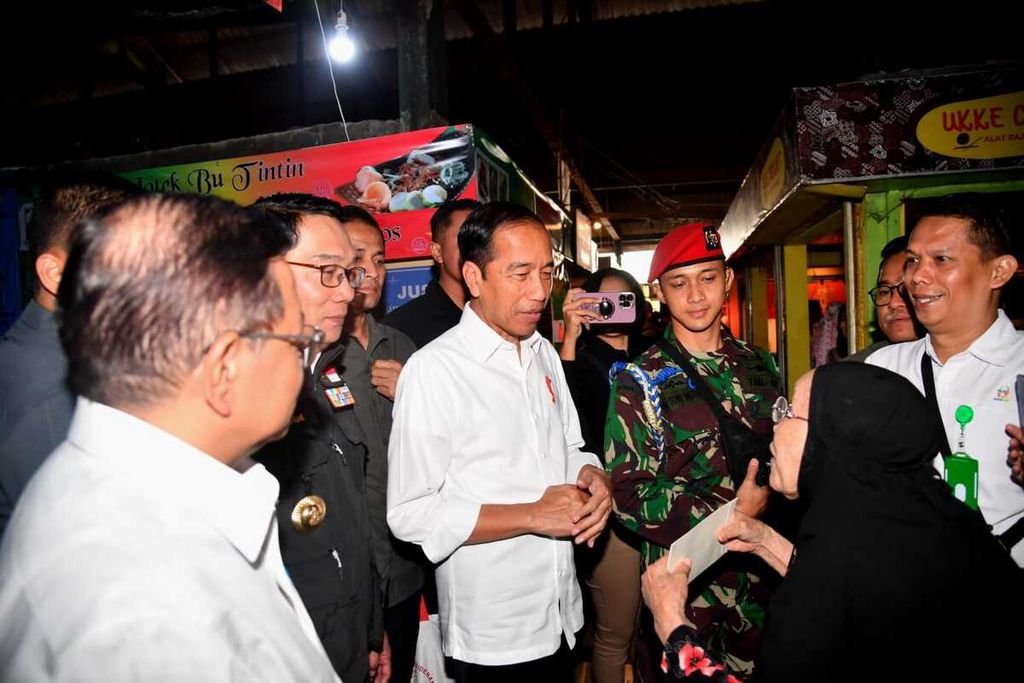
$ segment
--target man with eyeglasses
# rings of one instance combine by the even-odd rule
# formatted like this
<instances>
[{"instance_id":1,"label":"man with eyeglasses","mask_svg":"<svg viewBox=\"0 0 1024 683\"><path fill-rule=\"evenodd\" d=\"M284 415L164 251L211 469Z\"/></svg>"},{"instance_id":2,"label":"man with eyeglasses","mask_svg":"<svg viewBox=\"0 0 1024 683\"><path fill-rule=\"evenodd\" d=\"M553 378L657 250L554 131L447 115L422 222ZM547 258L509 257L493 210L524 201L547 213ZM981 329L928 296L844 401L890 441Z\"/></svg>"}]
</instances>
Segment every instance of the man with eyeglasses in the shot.
<instances>
[{"instance_id":1,"label":"man with eyeglasses","mask_svg":"<svg viewBox=\"0 0 1024 683\"><path fill-rule=\"evenodd\" d=\"M343 338L344 351L340 360L342 374L350 385L356 403L344 410L353 412L363 432L368 452L366 471L366 491L377 571L380 577L384 599L384 625L391 651L392 673L395 680L408 681L412 677L419 629L420 603L426 561L418 547L397 540L390 533L386 521L387 452L392 424L392 411L396 385L403 366L416 349L412 340L403 333L374 319L372 312L379 305L386 276L383 233L371 214L357 206L341 207L339 218L355 249L357 265L367 272L349 307Z\"/></svg>"},{"instance_id":2,"label":"man with eyeglasses","mask_svg":"<svg viewBox=\"0 0 1024 683\"><path fill-rule=\"evenodd\" d=\"M289 192L261 198L253 205L279 220L292 238L285 259L294 277L305 322L322 330L322 342L305 361L306 374L288 436L263 448L256 456L281 482L278 506L282 556L334 667L343 681L387 681L391 669L382 627L381 595L373 558L365 488L366 438L349 406L356 400L342 369L342 335L349 306L367 274L358 264L354 247L341 223L347 219L340 205L326 198ZM252 400L265 400L258 392Z\"/></svg>"},{"instance_id":3,"label":"man with eyeglasses","mask_svg":"<svg viewBox=\"0 0 1024 683\"><path fill-rule=\"evenodd\" d=\"M282 257L289 244L280 226L261 214L213 197L194 195L152 195L128 201L100 220L86 220L73 232L58 294L61 342L68 359L68 380L78 398L67 439L44 461L15 509L0 554L0 681L337 681L333 670L278 552L277 481L248 455L288 431L303 374L300 352L314 339L302 333L302 314L293 277Z\"/></svg>"},{"instance_id":4,"label":"man with eyeglasses","mask_svg":"<svg viewBox=\"0 0 1024 683\"><path fill-rule=\"evenodd\" d=\"M844 360L863 361L874 352L891 344L919 339L921 335L905 298L906 294L903 281L903 272L906 259L907 236L900 236L888 242L882 250L876 287L870 290L869 294L876 308L876 317L879 329L884 338L862 350L845 358Z\"/></svg>"}]
</instances>

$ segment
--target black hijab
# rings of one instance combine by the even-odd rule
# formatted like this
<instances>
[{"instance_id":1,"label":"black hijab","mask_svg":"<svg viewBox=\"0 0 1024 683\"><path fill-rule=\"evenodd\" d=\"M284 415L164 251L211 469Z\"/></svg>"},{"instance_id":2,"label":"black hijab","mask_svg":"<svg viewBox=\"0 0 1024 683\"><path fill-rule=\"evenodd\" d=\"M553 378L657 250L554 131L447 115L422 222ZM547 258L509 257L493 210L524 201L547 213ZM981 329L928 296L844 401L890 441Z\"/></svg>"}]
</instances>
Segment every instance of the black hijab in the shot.
<instances>
[{"instance_id":1,"label":"black hijab","mask_svg":"<svg viewBox=\"0 0 1024 683\"><path fill-rule=\"evenodd\" d=\"M798 494L808 507L808 522L812 528L848 517L846 509L835 504L838 500L871 498L873 504L865 509L871 518L888 517L917 521L945 535L951 521L974 529L983 524L981 517L953 498L932 465L943 434L935 412L917 389L905 378L882 368L869 365L841 363L824 366L815 371L811 389L808 436L800 468Z\"/></svg>"},{"instance_id":2,"label":"black hijab","mask_svg":"<svg viewBox=\"0 0 1024 683\"><path fill-rule=\"evenodd\" d=\"M798 532L795 557L785 580L771 604L759 662L759 676L771 680L838 680L853 677L958 680L962 671L972 679L996 660L997 647L1021 612L1024 584L1020 571L989 532L980 515L953 498L931 464L938 451L940 428L936 415L919 391L904 378L877 366L839 362L816 369L811 387L808 434L799 473L798 492L807 507Z\"/></svg>"}]
</instances>

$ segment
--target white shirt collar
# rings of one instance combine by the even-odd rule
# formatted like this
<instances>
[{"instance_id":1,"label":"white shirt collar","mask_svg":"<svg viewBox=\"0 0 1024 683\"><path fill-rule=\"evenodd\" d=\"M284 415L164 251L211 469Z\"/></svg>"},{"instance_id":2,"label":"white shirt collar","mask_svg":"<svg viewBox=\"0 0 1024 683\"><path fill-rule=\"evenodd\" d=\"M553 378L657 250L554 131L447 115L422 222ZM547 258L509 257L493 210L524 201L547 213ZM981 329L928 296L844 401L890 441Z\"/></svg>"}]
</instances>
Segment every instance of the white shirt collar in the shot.
<instances>
[{"instance_id":1,"label":"white shirt collar","mask_svg":"<svg viewBox=\"0 0 1024 683\"><path fill-rule=\"evenodd\" d=\"M463 310L459 326L468 343L467 352L479 362L485 362L497 351L502 348L516 349L514 345L500 335L476 314L472 307L476 300L467 303ZM544 338L535 330L533 334L520 341L520 348L527 347L535 353L538 345Z\"/></svg>"},{"instance_id":2,"label":"white shirt collar","mask_svg":"<svg viewBox=\"0 0 1024 683\"><path fill-rule=\"evenodd\" d=\"M152 504L173 510L189 509L204 518L234 545L250 563L255 563L260 556L272 526L279 489L278 481L256 462L242 473L151 424L115 408L79 397L68 437L69 441L92 457L102 458L115 466L120 474L145 491Z\"/></svg>"},{"instance_id":3,"label":"white shirt collar","mask_svg":"<svg viewBox=\"0 0 1024 683\"><path fill-rule=\"evenodd\" d=\"M997 318L981 336L974 340L964 353L969 353L983 362L1002 367L1008 363L1013 352L1013 344L1018 333L1003 310L999 308ZM931 334L925 336L925 350L938 364L938 358L933 346Z\"/></svg>"}]
</instances>

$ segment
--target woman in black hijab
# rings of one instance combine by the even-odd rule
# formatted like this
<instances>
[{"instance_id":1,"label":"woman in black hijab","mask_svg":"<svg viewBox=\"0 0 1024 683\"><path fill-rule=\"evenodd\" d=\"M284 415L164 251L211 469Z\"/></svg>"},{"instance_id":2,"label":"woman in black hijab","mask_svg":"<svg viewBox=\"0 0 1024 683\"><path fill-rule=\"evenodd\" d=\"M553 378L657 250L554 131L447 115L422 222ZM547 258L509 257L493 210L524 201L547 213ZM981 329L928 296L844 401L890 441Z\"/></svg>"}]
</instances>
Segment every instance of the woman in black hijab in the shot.
<instances>
[{"instance_id":1,"label":"woman in black hijab","mask_svg":"<svg viewBox=\"0 0 1024 683\"><path fill-rule=\"evenodd\" d=\"M770 486L807 505L794 546L762 523L738 513L718 534L729 550L755 552L787 577L771 602L755 674L757 681L837 680L982 680L986 674L1017 669L1013 646L1020 642L1024 576L988 530L981 516L955 500L931 464L939 450L940 424L929 403L907 380L882 368L859 364L832 364L814 370L797 381L793 406L777 405ZM655 605L656 628L664 640L672 674L679 678L725 680L727 672L706 657L682 618L688 565L669 574L666 565L652 565L644 579L644 598Z\"/></svg>"}]
</instances>

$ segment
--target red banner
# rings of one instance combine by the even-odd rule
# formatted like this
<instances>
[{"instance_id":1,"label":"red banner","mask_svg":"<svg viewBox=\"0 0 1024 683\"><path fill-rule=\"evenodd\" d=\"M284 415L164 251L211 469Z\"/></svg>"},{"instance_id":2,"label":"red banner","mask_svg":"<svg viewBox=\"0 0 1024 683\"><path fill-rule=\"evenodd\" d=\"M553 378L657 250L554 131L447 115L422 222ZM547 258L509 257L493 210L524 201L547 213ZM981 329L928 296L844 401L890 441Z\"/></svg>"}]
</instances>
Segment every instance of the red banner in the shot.
<instances>
[{"instance_id":1,"label":"red banner","mask_svg":"<svg viewBox=\"0 0 1024 683\"><path fill-rule=\"evenodd\" d=\"M195 192L220 196L244 205L266 195L282 192L302 192L330 198L340 203L360 206L372 213L384 235L387 261L428 257L430 236L429 220L436 208L457 198L477 198L476 156L471 125L460 125L268 154L141 170L121 174L147 192Z\"/></svg>"}]
</instances>

